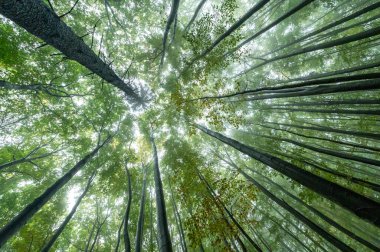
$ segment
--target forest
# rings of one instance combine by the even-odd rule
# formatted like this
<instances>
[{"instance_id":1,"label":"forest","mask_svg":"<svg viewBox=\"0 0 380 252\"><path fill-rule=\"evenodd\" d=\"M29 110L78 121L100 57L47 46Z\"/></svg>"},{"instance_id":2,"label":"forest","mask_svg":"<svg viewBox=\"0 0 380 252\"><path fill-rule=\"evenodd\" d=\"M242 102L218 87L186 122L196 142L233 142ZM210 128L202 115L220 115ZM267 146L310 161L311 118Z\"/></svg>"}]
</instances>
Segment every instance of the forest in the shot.
<instances>
[{"instance_id":1,"label":"forest","mask_svg":"<svg viewBox=\"0 0 380 252\"><path fill-rule=\"evenodd\" d=\"M156 251L163 252L286 251L291 252L380 251L380 0L0 0L0 252L7 252L104 252Z\"/></svg>"}]
</instances>

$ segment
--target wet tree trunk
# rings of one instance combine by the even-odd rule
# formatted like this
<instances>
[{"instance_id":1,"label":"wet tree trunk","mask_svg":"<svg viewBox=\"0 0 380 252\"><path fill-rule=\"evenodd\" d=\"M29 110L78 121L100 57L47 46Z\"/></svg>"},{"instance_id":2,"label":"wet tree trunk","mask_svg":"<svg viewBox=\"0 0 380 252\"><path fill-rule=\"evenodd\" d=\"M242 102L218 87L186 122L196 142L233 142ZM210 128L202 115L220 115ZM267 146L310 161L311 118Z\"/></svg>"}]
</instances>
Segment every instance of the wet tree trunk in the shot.
<instances>
[{"instance_id":1,"label":"wet tree trunk","mask_svg":"<svg viewBox=\"0 0 380 252\"><path fill-rule=\"evenodd\" d=\"M172 245L169 232L168 225L166 209L163 189L159 166L157 151L154 139L153 134L151 134L150 139L153 151L154 166L154 170L155 192L156 196L157 218L157 227L159 235L159 252L172 252Z\"/></svg>"},{"instance_id":2,"label":"wet tree trunk","mask_svg":"<svg viewBox=\"0 0 380 252\"><path fill-rule=\"evenodd\" d=\"M129 235L129 223L128 225L132 198L132 191L131 178L129 170L127 166L127 162L126 161L125 168L127 176L128 184L128 200L125 213L124 220L124 226L123 235L125 248L125 252L129 252L131 251L131 247Z\"/></svg>"},{"instance_id":3,"label":"wet tree trunk","mask_svg":"<svg viewBox=\"0 0 380 252\"><path fill-rule=\"evenodd\" d=\"M77 209L82 200L85 196L90 188L92 182L94 178L95 172L93 172L88 181L84 191L83 192L79 197L76 202L74 206L70 212L62 223L59 227L54 233L52 237L50 239L44 246L41 250L41 252L48 252L51 248L60 235L63 231L66 226L70 221L76 212Z\"/></svg>"},{"instance_id":4,"label":"wet tree trunk","mask_svg":"<svg viewBox=\"0 0 380 252\"><path fill-rule=\"evenodd\" d=\"M142 194L140 204L140 210L139 215L137 228L136 235L135 251L138 252L140 252L142 248L142 243L143 233L144 223L145 209L146 189L146 169L147 168L143 167L144 171L144 176L142 190Z\"/></svg>"},{"instance_id":5,"label":"wet tree trunk","mask_svg":"<svg viewBox=\"0 0 380 252\"><path fill-rule=\"evenodd\" d=\"M120 89L127 95L134 100L138 100L140 99L131 86L118 77L115 72L92 51L89 46L86 45L83 40L74 33L72 29L65 24L42 0L25 0L21 1L13 0L4 0L0 2L0 13L13 21L18 25L22 27L32 34L38 37L47 43L60 51L68 58L76 61L109 83Z\"/></svg>"},{"instance_id":6,"label":"wet tree trunk","mask_svg":"<svg viewBox=\"0 0 380 252\"><path fill-rule=\"evenodd\" d=\"M336 184L326 180L312 173L302 169L288 162L267 153L263 153L250 146L244 145L237 141L224 136L216 132L210 130L202 126L195 124L194 126L209 135L247 155L271 167L277 171L318 193L330 200L340 205L360 217L369 221L378 226L380 226L380 204L355 192Z\"/></svg>"},{"instance_id":7,"label":"wet tree trunk","mask_svg":"<svg viewBox=\"0 0 380 252\"><path fill-rule=\"evenodd\" d=\"M96 147L93 151L88 154L82 159L62 177L59 179L42 194L31 203L25 207L22 211L3 227L0 231L0 247L2 247L6 242L9 239L21 229L34 215L36 213L54 196L57 191L70 181L73 176L82 168L97 154L99 150L111 140L110 135L104 142Z\"/></svg>"}]
</instances>

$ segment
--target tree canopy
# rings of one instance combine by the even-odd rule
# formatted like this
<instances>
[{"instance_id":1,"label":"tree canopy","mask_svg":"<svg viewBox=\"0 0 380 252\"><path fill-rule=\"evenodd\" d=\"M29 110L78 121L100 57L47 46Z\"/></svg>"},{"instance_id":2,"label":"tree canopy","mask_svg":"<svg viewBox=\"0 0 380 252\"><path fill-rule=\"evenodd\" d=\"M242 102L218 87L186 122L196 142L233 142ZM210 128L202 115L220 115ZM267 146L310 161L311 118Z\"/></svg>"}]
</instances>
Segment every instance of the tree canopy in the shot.
<instances>
[{"instance_id":1,"label":"tree canopy","mask_svg":"<svg viewBox=\"0 0 380 252\"><path fill-rule=\"evenodd\" d=\"M380 251L380 2L376 0L180 0L165 1L157 0L0 0L0 251L310 251Z\"/></svg>"}]
</instances>

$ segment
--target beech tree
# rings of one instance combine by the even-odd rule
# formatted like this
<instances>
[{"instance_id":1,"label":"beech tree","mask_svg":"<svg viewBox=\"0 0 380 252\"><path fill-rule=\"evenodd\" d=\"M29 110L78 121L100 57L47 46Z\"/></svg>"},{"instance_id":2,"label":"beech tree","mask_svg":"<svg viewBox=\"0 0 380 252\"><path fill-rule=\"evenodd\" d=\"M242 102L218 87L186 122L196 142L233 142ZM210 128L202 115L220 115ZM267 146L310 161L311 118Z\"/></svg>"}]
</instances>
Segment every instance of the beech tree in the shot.
<instances>
[{"instance_id":1,"label":"beech tree","mask_svg":"<svg viewBox=\"0 0 380 252\"><path fill-rule=\"evenodd\" d=\"M141 0L119 1L63 0L0 0L0 250L5 252L22 251L180 251L184 252L201 251L380 251L380 136L379 123L380 109L380 3L376 0L252 0L180 0L163 1Z\"/></svg>"}]
</instances>

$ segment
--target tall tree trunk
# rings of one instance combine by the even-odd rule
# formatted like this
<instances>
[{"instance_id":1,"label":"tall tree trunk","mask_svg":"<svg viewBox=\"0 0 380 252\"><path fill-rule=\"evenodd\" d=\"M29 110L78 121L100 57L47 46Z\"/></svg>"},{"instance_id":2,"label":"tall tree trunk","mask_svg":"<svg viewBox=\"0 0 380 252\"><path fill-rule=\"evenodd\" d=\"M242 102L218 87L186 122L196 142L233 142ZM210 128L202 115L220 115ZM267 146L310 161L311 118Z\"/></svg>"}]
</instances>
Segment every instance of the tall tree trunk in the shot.
<instances>
[{"instance_id":1,"label":"tall tree trunk","mask_svg":"<svg viewBox=\"0 0 380 252\"><path fill-rule=\"evenodd\" d=\"M180 0L172 0L172 5L170 13L167 21L166 26L164 33L163 40L163 48L161 57L160 68L163 66L166 50L167 45L167 39L169 34L170 28L175 19L177 15Z\"/></svg>"},{"instance_id":2,"label":"tall tree trunk","mask_svg":"<svg viewBox=\"0 0 380 252\"><path fill-rule=\"evenodd\" d=\"M194 22L203 6L207 0L201 0L198 5L194 13L194 14L189 22L185 28L184 31L185 35L190 29L190 28Z\"/></svg>"},{"instance_id":3,"label":"tall tree trunk","mask_svg":"<svg viewBox=\"0 0 380 252\"><path fill-rule=\"evenodd\" d=\"M178 230L180 235L180 239L182 250L185 252L187 252L187 248L184 231L183 230L182 221L179 213L177 207L174 197L171 185L170 179L168 179L170 192L171 196L172 205L174 210L174 213L177 224Z\"/></svg>"},{"instance_id":4,"label":"tall tree trunk","mask_svg":"<svg viewBox=\"0 0 380 252\"><path fill-rule=\"evenodd\" d=\"M353 13L347 16L329 24L321 28L307 34L287 44L282 46L275 50L263 56L265 56L269 55L293 45L297 43L305 40L309 38L325 31L332 28L351 20L364 14L374 10L380 7L380 3L378 2Z\"/></svg>"},{"instance_id":5,"label":"tall tree trunk","mask_svg":"<svg viewBox=\"0 0 380 252\"><path fill-rule=\"evenodd\" d=\"M41 252L48 252L51 248L60 235L63 231L66 226L70 221L74 215L81 201L85 196L90 188L90 187L95 175L95 172L93 172L88 181L84 191L83 192L79 197L76 202L74 206L70 212L62 223L59 227L54 233L52 237L50 239L43 247L41 250Z\"/></svg>"},{"instance_id":6,"label":"tall tree trunk","mask_svg":"<svg viewBox=\"0 0 380 252\"><path fill-rule=\"evenodd\" d=\"M196 128L228 145L249 156L271 167L277 171L318 193L330 200L340 205L360 217L369 221L378 226L380 226L380 204L355 192L317 176L290 163L267 153L263 153L250 146L245 145L237 141L224 136L224 135L217 133L197 124L193 124Z\"/></svg>"},{"instance_id":7,"label":"tall tree trunk","mask_svg":"<svg viewBox=\"0 0 380 252\"><path fill-rule=\"evenodd\" d=\"M273 194L242 170L240 169L237 171L241 174L249 181L253 184L268 197L297 218L305 224L314 231L320 235L325 239L331 243L337 248L343 251L355 251L347 245L330 234L313 222L285 202L284 200L280 199Z\"/></svg>"},{"instance_id":8,"label":"tall tree trunk","mask_svg":"<svg viewBox=\"0 0 380 252\"><path fill-rule=\"evenodd\" d=\"M240 76L250 71L272 62L279 60L288 58L302 54L319 50L325 49L342 45L356 41L368 38L379 35L380 33L380 27L376 27L353 35L352 35L341 38L335 40L314 45L302 48L293 52L286 54L277 56L269 59L259 64L253 66L245 70L236 76Z\"/></svg>"},{"instance_id":9,"label":"tall tree trunk","mask_svg":"<svg viewBox=\"0 0 380 252\"><path fill-rule=\"evenodd\" d=\"M153 135L151 132L150 139L153 151L154 167L154 171L155 191L156 197L157 219L157 227L159 235L159 252L172 252L172 245L169 232L168 225L166 209L163 189L159 166L157 151Z\"/></svg>"},{"instance_id":10,"label":"tall tree trunk","mask_svg":"<svg viewBox=\"0 0 380 252\"><path fill-rule=\"evenodd\" d=\"M269 122L272 124L283 126L292 127L302 129L313 130L323 132L333 133L331 132L337 133L355 136L356 137L360 137L377 140L380 140L380 134L376 133L365 132L346 130L338 129L325 126L307 126L291 124L281 123L277 123Z\"/></svg>"},{"instance_id":11,"label":"tall tree trunk","mask_svg":"<svg viewBox=\"0 0 380 252\"><path fill-rule=\"evenodd\" d=\"M97 219L94 224L93 224L88 238L86 244L84 251L87 252L89 251L89 249L91 242L93 234L94 234L97 222ZM98 219L98 216L97 217Z\"/></svg>"},{"instance_id":12,"label":"tall tree trunk","mask_svg":"<svg viewBox=\"0 0 380 252\"><path fill-rule=\"evenodd\" d=\"M22 211L3 227L0 231L0 248L30 220L34 215L36 213L54 196L57 191L70 181L73 176L89 161L97 154L99 150L111 140L111 136L109 136L104 142L96 147L93 151L88 154L82 159L72 168L63 176L59 179L43 193L37 198L23 209Z\"/></svg>"},{"instance_id":13,"label":"tall tree trunk","mask_svg":"<svg viewBox=\"0 0 380 252\"><path fill-rule=\"evenodd\" d=\"M302 112L315 113L332 114L336 114L361 115L368 115L366 116L380 115L380 110L368 109L319 109L315 109L295 108L290 108L283 106L281 107L274 106L270 107L265 107L258 110L275 110L275 112L282 113L282 111L293 112Z\"/></svg>"},{"instance_id":14,"label":"tall tree trunk","mask_svg":"<svg viewBox=\"0 0 380 252\"><path fill-rule=\"evenodd\" d=\"M304 148L317 152L325 154L332 156L355 161L380 167L380 161L355 155L350 154L332 150L328 149L320 148L306 144L290 139L288 139L277 137L263 135L250 132L248 132L248 134L252 134L257 136L266 138L274 140L286 142Z\"/></svg>"},{"instance_id":15,"label":"tall tree trunk","mask_svg":"<svg viewBox=\"0 0 380 252\"><path fill-rule=\"evenodd\" d=\"M315 0L305 0L300 3L284 14L279 17L279 18L275 20L271 23L263 28L247 39L231 50L224 55L225 56L229 55L233 53L239 49L243 46L267 31L275 26L285 19L289 17L298 11L305 7L309 4Z\"/></svg>"},{"instance_id":16,"label":"tall tree trunk","mask_svg":"<svg viewBox=\"0 0 380 252\"><path fill-rule=\"evenodd\" d=\"M83 40L74 33L71 28L66 25L42 0L25 0L21 1L15 0L4 0L0 2L0 13L13 21L18 25L22 27L32 34L38 37L64 54L68 58L76 61L103 79L121 90L132 99L139 101L140 97L135 91L133 87L126 83L104 62L92 51L90 47L85 44Z\"/></svg>"},{"instance_id":17,"label":"tall tree trunk","mask_svg":"<svg viewBox=\"0 0 380 252\"><path fill-rule=\"evenodd\" d=\"M119 227L117 235L117 239L116 246L114 251L117 252L119 251L119 249L121 238L121 231L124 225L124 220L125 222L124 216L122 220L122 221Z\"/></svg>"},{"instance_id":18,"label":"tall tree trunk","mask_svg":"<svg viewBox=\"0 0 380 252\"><path fill-rule=\"evenodd\" d=\"M124 220L124 228L123 233L125 249L125 252L129 252L131 251L131 247L129 235L129 223L128 225L132 198L132 193L131 178L129 170L127 166L127 162L126 161L125 168L127 176L128 184L128 199L125 213Z\"/></svg>"},{"instance_id":19,"label":"tall tree trunk","mask_svg":"<svg viewBox=\"0 0 380 252\"><path fill-rule=\"evenodd\" d=\"M262 94L272 95L288 93L294 93L307 90L313 90L310 86L314 86L322 84L327 84L344 82L348 82L348 85L351 81L360 80L365 80L376 79L380 78L380 73L368 73L364 74L360 74L348 76L343 76L327 78L323 79L309 80L298 82L292 84L284 85L280 82L279 85L246 90L229 94L216 96L206 96L189 100L192 101L208 99L217 99L230 98L235 96L246 95Z\"/></svg>"},{"instance_id":20,"label":"tall tree trunk","mask_svg":"<svg viewBox=\"0 0 380 252\"><path fill-rule=\"evenodd\" d=\"M231 34L241 26L247 20L254 14L257 12L269 2L269 0L261 0L261 1L257 3L244 15L237 21L226 31L221 35L207 48L199 55L194 58L188 65L186 68L188 68L194 64L197 61L204 57L214 49L220 43Z\"/></svg>"},{"instance_id":21,"label":"tall tree trunk","mask_svg":"<svg viewBox=\"0 0 380 252\"><path fill-rule=\"evenodd\" d=\"M261 249L256 243L246 232L236 219L234 217L232 214L223 203L216 195L210 184L208 182L200 172L197 168L197 173L199 178L204 182L212 198L213 197L217 203L221 205L221 206L239 230L241 233L250 243L257 251L262 251Z\"/></svg>"},{"instance_id":22,"label":"tall tree trunk","mask_svg":"<svg viewBox=\"0 0 380 252\"><path fill-rule=\"evenodd\" d=\"M138 252L140 252L142 248L142 243L143 233L144 223L145 209L146 189L146 167L142 167L144 171L144 176L143 180L142 193L140 204L140 210L139 215L137 228L136 235L135 251Z\"/></svg>"}]
</instances>

